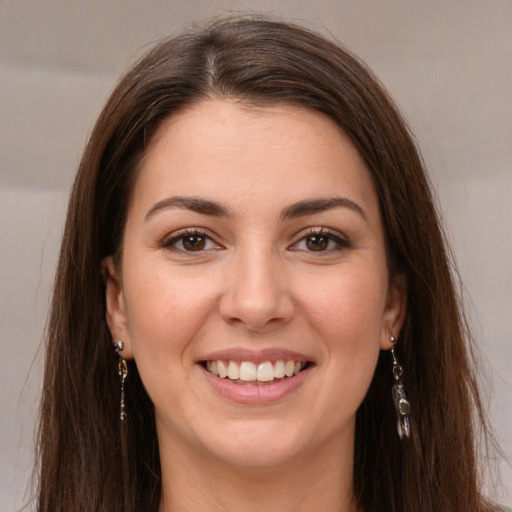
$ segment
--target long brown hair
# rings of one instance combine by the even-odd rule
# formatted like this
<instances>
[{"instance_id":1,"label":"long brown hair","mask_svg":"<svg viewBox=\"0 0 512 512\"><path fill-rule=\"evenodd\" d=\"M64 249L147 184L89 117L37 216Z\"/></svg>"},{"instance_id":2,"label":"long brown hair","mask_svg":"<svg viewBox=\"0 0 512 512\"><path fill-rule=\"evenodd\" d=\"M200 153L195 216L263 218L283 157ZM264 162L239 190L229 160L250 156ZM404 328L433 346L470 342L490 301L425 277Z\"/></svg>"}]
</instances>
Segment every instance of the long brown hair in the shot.
<instances>
[{"instance_id":1,"label":"long brown hair","mask_svg":"<svg viewBox=\"0 0 512 512\"><path fill-rule=\"evenodd\" d=\"M405 274L408 292L407 314L397 350L405 371L405 384L412 406L412 438L400 443L390 391L392 383L390 353L382 353L369 391L357 414L354 477L356 499L364 512L399 511L487 511L492 509L479 492L475 426L486 426L472 367L472 345L458 295L458 287L427 177L419 153L405 123L381 85L355 56L319 35L295 25L254 17L225 19L161 42L141 59L119 82L99 117L85 149L70 198L56 279L47 337L47 351L38 444L38 510L42 512L87 511L156 511L160 500L161 476L153 407L138 376L135 362L130 360L126 396L127 419L122 425L119 419L120 390L116 359L105 317L104 286L99 267L103 258L120 252L127 207L140 160L162 121L189 105L207 97L234 98L246 104L263 105L285 102L320 111L331 118L343 129L363 157L373 177L381 207L393 270Z\"/></svg>"}]
</instances>

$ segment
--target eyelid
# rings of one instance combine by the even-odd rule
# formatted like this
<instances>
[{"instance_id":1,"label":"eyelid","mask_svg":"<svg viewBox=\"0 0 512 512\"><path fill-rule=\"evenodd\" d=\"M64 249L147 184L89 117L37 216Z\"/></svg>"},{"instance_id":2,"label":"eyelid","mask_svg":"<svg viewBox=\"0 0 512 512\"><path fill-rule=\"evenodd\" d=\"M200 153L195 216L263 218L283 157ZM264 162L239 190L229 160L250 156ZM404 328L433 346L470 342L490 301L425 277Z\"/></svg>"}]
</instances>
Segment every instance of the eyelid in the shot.
<instances>
[{"instance_id":1,"label":"eyelid","mask_svg":"<svg viewBox=\"0 0 512 512\"><path fill-rule=\"evenodd\" d=\"M198 254L210 251L213 248L196 251L189 251L173 246L182 239L188 236L195 236L202 237L212 242L216 246L213 250L226 249L223 245L216 240L216 236L212 235L208 229L197 227L189 227L180 229L165 236L159 244L161 248L165 249L174 250L181 253L192 254L195 252ZM299 243L312 236L325 236L337 244L338 248L322 251L318 251L318 255L324 254L328 254L334 251L351 247L351 243L346 236L337 231L327 227L309 227L297 233L294 237L295 241L289 247L290 250L301 250L296 248ZM316 251L306 251L313 253Z\"/></svg>"},{"instance_id":2,"label":"eyelid","mask_svg":"<svg viewBox=\"0 0 512 512\"><path fill-rule=\"evenodd\" d=\"M299 243L312 236L326 236L338 245L337 251L344 248L350 248L352 245L347 237L338 231L327 227L310 227L301 231L295 236L296 240L290 247L291 250L300 250L295 248ZM334 251L333 250L319 251L318 250L317 255L328 254ZM315 251L306 251L308 252L315 253Z\"/></svg>"},{"instance_id":3,"label":"eyelid","mask_svg":"<svg viewBox=\"0 0 512 512\"><path fill-rule=\"evenodd\" d=\"M187 251L183 249L180 249L174 246L178 241L188 236L195 236L202 237L211 241L216 245L215 250L224 249L224 246L218 242L212 234L206 228L192 227L186 227L178 230L165 236L160 243L160 247L164 249L174 250L181 253L193 254L196 251ZM210 251L212 249L204 249L196 252L199 253Z\"/></svg>"}]
</instances>

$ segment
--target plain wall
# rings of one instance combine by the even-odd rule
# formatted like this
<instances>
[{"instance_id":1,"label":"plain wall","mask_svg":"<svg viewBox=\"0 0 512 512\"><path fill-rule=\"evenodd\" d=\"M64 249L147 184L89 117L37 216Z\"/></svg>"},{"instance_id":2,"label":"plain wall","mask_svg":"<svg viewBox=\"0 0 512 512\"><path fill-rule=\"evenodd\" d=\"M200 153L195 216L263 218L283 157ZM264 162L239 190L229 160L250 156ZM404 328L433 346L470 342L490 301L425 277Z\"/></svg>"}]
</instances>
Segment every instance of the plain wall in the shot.
<instances>
[{"instance_id":1,"label":"plain wall","mask_svg":"<svg viewBox=\"0 0 512 512\"><path fill-rule=\"evenodd\" d=\"M0 346L0 511L11 511L25 502L32 461L32 436L42 369L40 345L63 224L67 195L85 140L100 109L119 75L150 42L179 29L185 23L235 10L261 10L282 15L336 37L363 58L374 69L403 110L416 135L436 187L468 294L467 298L476 333L487 359L486 401L506 459L512 460L512 231L512 2L508 0L446 0L442 1L378 0L216 1L198 0L176 1L78 1L0 0ZM503 488L491 492L505 503L512 505L512 469L502 460Z\"/></svg>"}]
</instances>

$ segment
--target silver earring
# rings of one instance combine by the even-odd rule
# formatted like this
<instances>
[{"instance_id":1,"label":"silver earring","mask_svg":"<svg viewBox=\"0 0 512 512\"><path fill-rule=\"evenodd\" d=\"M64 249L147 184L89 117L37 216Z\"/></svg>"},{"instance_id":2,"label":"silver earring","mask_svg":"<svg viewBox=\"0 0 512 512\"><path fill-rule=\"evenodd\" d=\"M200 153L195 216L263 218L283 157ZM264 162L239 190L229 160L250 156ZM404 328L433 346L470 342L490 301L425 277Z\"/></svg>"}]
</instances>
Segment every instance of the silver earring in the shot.
<instances>
[{"instance_id":1,"label":"silver earring","mask_svg":"<svg viewBox=\"0 0 512 512\"><path fill-rule=\"evenodd\" d=\"M124 343L119 339L114 345L115 352L119 355L118 368L118 374L121 379L121 387L120 410L120 420L124 421L126 417L125 406L125 380L128 374L127 361L120 354L124 349Z\"/></svg>"},{"instance_id":2,"label":"silver earring","mask_svg":"<svg viewBox=\"0 0 512 512\"><path fill-rule=\"evenodd\" d=\"M391 349L391 353L393 360L393 365L392 370L394 381L392 389L392 395L397 418L397 428L400 439L406 438L410 438L410 423L409 418L410 408L410 404L406 397L404 385L402 380L403 372L403 368L399 363L393 346ZM390 341L395 345L397 341L395 337L390 335Z\"/></svg>"},{"instance_id":3,"label":"silver earring","mask_svg":"<svg viewBox=\"0 0 512 512\"><path fill-rule=\"evenodd\" d=\"M118 364L118 373L121 379L121 387L120 410L120 421L124 421L126 417L125 406L125 380L128 374L127 364L126 359L120 357Z\"/></svg>"}]
</instances>

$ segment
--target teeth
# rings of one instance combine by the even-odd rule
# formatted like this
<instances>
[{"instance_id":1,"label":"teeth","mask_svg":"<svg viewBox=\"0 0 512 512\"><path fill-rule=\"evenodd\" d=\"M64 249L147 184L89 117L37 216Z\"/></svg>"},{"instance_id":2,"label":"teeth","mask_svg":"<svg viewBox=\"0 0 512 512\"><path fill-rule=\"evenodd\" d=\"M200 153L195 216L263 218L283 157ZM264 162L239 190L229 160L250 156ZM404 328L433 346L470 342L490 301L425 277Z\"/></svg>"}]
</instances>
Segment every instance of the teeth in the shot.
<instances>
[{"instance_id":1,"label":"teeth","mask_svg":"<svg viewBox=\"0 0 512 512\"><path fill-rule=\"evenodd\" d=\"M258 364L248 361L243 361L239 364L235 361L215 360L206 362L206 369L213 374L221 378L228 378L235 381L254 382L252 381L267 382L286 377L291 377L299 373L305 368L306 362L295 361L291 360L285 361L279 360L274 363L267 361Z\"/></svg>"},{"instance_id":2,"label":"teeth","mask_svg":"<svg viewBox=\"0 0 512 512\"><path fill-rule=\"evenodd\" d=\"M245 361L240 364L240 380L245 381L252 381L256 380L257 376L257 370L255 364L251 362L245 362ZM237 364L231 361L230 363Z\"/></svg>"},{"instance_id":3,"label":"teeth","mask_svg":"<svg viewBox=\"0 0 512 512\"><path fill-rule=\"evenodd\" d=\"M285 365L284 361L280 360L279 360L275 362L274 371L274 378L284 378L285 376Z\"/></svg>"},{"instance_id":4,"label":"teeth","mask_svg":"<svg viewBox=\"0 0 512 512\"><path fill-rule=\"evenodd\" d=\"M259 381L266 382L274 380L275 374L274 368L271 362L267 362L259 363L257 371L257 380Z\"/></svg>"},{"instance_id":5,"label":"teeth","mask_svg":"<svg viewBox=\"0 0 512 512\"><path fill-rule=\"evenodd\" d=\"M233 380L237 380L241 378L240 375L240 367L235 362L231 361L230 361L228 365L227 371L227 375L229 379Z\"/></svg>"},{"instance_id":6,"label":"teeth","mask_svg":"<svg viewBox=\"0 0 512 512\"><path fill-rule=\"evenodd\" d=\"M227 377L228 374L226 365L225 364L222 360L221 360L217 361L218 376L221 378L223 378Z\"/></svg>"}]
</instances>

